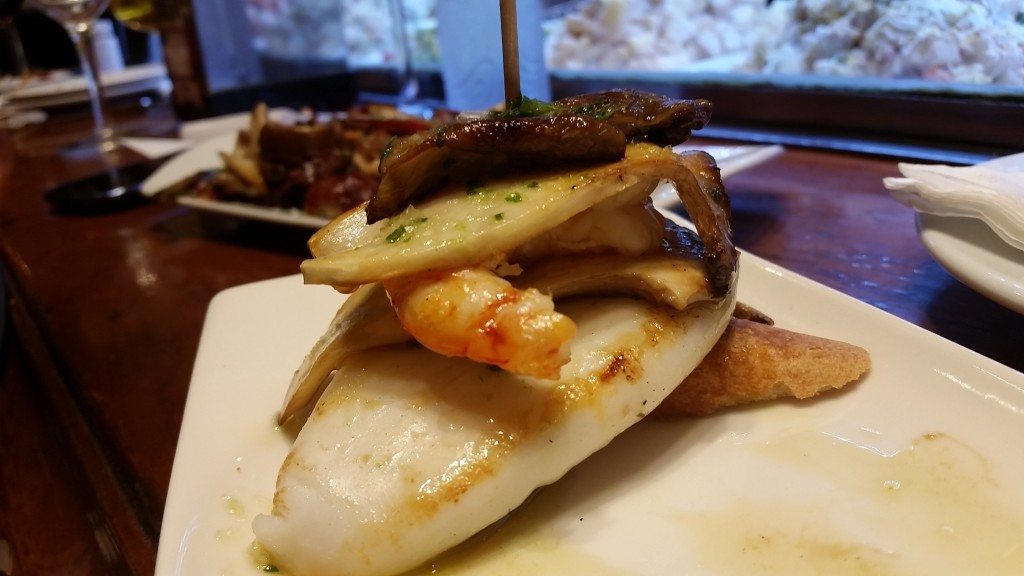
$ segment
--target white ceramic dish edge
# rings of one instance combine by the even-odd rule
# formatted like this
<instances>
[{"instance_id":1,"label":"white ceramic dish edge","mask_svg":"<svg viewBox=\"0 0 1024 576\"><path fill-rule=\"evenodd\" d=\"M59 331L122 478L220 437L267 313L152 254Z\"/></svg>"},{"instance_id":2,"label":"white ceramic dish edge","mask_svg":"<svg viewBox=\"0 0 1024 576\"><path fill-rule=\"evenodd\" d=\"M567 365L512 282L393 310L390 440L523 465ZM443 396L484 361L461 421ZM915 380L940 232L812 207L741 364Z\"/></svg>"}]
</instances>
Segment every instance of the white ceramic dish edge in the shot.
<instances>
[{"instance_id":1,"label":"white ceramic dish edge","mask_svg":"<svg viewBox=\"0 0 1024 576\"><path fill-rule=\"evenodd\" d=\"M940 216L918 212L917 225L920 238L929 252L949 273L982 295L1017 313L1024 314L1024 251L1019 250L1004 241L982 221L974 218Z\"/></svg>"}]
</instances>

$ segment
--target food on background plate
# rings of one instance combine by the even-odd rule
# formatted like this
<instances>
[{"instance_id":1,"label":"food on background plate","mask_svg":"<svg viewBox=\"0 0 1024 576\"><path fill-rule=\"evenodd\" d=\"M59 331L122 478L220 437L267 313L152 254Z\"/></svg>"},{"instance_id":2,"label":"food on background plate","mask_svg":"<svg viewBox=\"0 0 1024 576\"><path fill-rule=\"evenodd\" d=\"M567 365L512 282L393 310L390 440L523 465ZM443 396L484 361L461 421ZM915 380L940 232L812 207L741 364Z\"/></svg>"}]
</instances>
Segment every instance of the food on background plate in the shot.
<instances>
[{"instance_id":1,"label":"food on background plate","mask_svg":"<svg viewBox=\"0 0 1024 576\"><path fill-rule=\"evenodd\" d=\"M736 306L737 255L731 241L728 200L713 159L702 151L675 153L667 147L705 124L711 106L706 101L681 101L630 91L614 91L546 104L524 100L508 111L459 123L396 143L382 161L383 210L370 216L371 201L340 216L310 238L313 257L302 264L304 279L352 293L294 376L279 420L306 417L278 478L272 513L255 518L253 531L279 567L297 576L398 574L422 564L497 521L526 500L532 491L553 481L659 406L704 359L727 330L761 343L772 337L732 319ZM651 204L651 192L665 179L672 181L697 233L666 220ZM507 134L517 135L498 161L478 170L476 160L496 152ZM518 162L532 152L561 158L559 162ZM591 150L580 132L605 135ZM762 314L740 305L738 316L765 320ZM839 387L844 374L818 387ZM439 169L451 169L441 178L430 178ZM847 372L854 379L863 363Z\"/></svg>"},{"instance_id":2,"label":"food on background plate","mask_svg":"<svg viewBox=\"0 0 1024 576\"><path fill-rule=\"evenodd\" d=\"M199 175L176 186L174 192L213 200L239 202L286 209L296 209L313 215L332 218L369 199L379 185L378 164L381 152L393 138L429 130L451 116L439 110L431 120L406 114L389 105L365 104L352 107L343 114L322 118L310 112L306 120L293 124L281 123L269 118L266 105L260 104L253 109L248 128L239 132L232 152L221 154L223 169Z\"/></svg>"}]
</instances>

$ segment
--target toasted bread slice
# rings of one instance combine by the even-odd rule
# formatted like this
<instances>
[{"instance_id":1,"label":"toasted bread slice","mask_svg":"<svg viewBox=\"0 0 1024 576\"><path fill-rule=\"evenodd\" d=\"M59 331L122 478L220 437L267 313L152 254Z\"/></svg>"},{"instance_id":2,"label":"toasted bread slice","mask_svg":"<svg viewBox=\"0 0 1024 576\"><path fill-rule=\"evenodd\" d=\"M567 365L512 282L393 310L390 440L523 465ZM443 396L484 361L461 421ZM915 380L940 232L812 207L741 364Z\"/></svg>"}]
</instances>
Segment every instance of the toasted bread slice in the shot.
<instances>
[{"instance_id":1,"label":"toasted bread slice","mask_svg":"<svg viewBox=\"0 0 1024 576\"><path fill-rule=\"evenodd\" d=\"M851 344L789 331L754 321L732 318L723 336L699 365L666 399L654 413L660 415L704 416L723 408L759 401L790 397L801 399L812 397L825 390L841 388L860 377L870 369L870 358L866 350Z\"/></svg>"}]
</instances>

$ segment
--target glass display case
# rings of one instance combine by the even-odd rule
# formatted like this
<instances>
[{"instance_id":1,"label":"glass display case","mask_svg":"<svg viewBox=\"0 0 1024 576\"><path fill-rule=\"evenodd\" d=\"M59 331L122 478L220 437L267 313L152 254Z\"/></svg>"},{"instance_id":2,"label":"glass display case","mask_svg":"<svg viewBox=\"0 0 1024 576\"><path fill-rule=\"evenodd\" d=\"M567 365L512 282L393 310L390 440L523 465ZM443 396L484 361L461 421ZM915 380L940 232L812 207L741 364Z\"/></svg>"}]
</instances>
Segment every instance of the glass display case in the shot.
<instances>
[{"instance_id":1,"label":"glass display case","mask_svg":"<svg viewBox=\"0 0 1024 576\"><path fill-rule=\"evenodd\" d=\"M617 72L706 73L734 74L737 81L830 86L838 79L854 80L839 84L894 90L927 89L989 95L1024 94L1024 4L1016 0L585 0L558 5L558 13L548 21L547 61L551 69L558 72L600 70Z\"/></svg>"},{"instance_id":2,"label":"glass display case","mask_svg":"<svg viewBox=\"0 0 1024 576\"><path fill-rule=\"evenodd\" d=\"M175 88L176 107L182 116L193 117L242 110L258 101L295 106L305 105L323 109L345 107L360 93L394 94L412 88L414 92L440 101L443 97L438 70L439 56L433 0L224 0L198 1L168 0L187 7L185 21L162 28L165 57ZM418 84L409 79L414 75L421 80Z\"/></svg>"},{"instance_id":3,"label":"glass display case","mask_svg":"<svg viewBox=\"0 0 1024 576\"><path fill-rule=\"evenodd\" d=\"M676 96L712 98L716 106L714 129L798 142L847 139L851 148L861 141L925 142L939 147L1011 150L1024 148L1024 4L1018 0L525 0L519 2L521 36L542 38L542 63L554 97L612 87L637 87ZM208 86L211 93L320 78L333 78L333 85L386 93L399 90L404 60L401 37L408 40L411 66L423 86L421 96L443 100L445 64L465 56L464 50L441 50L444 6L470 6L453 0L220 0L194 3L195 20Z\"/></svg>"},{"instance_id":4,"label":"glass display case","mask_svg":"<svg viewBox=\"0 0 1024 576\"><path fill-rule=\"evenodd\" d=\"M558 94L616 85L637 85L678 95L710 97L716 104L714 129L750 137L917 155L926 153L919 147L1020 150L1024 145L1024 4L1018 0L582 0L550 3L546 25L546 60Z\"/></svg>"}]
</instances>

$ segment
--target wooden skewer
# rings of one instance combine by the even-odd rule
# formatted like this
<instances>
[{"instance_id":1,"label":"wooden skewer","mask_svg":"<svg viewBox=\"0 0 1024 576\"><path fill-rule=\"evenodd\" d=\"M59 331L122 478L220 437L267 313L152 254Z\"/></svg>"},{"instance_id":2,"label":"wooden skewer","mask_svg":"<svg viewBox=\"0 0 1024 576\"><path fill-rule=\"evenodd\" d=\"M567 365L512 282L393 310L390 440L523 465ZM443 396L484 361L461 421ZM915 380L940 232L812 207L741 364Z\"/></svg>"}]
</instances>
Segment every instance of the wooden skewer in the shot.
<instances>
[{"instance_id":1,"label":"wooden skewer","mask_svg":"<svg viewBox=\"0 0 1024 576\"><path fill-rule=\"evenodd\" d=\"M521 95L517 25L516 0L500 0L500 14L504 72L504 83L506 107L510 107Z\"/></svg>"}]
</instances>

